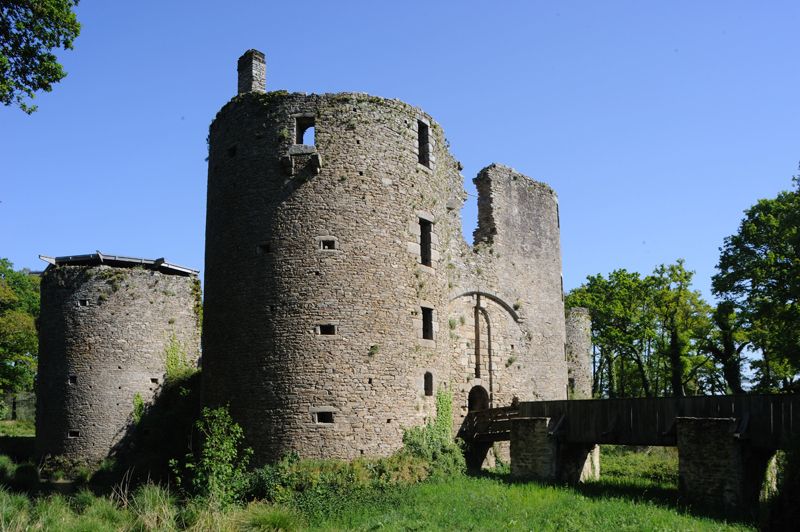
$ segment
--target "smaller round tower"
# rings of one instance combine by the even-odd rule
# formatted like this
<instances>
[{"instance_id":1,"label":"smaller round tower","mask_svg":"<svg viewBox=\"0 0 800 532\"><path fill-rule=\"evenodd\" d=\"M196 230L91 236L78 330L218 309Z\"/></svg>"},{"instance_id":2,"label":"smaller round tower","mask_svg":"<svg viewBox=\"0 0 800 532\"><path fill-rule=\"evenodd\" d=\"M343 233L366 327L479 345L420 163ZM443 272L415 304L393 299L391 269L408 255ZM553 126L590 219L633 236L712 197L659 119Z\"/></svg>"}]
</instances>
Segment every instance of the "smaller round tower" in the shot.
<instances>
[{"instance_id":1,"label":"smaller round tower","mask_svg":"<svg viewBox=\"0 0 800 532\"><path fill-rule=\"evenodd\" d=\"M61 456L74 460L98 462L109 455L124 437L133 419L134 403L151 403L164 381L168 357L177 358L179 364L196 365L199 355L200 286L196 271L170 264L161 259L152 260L98 254L53 258L41 257L50 264L43 274L41 283L40 346L37 382L36 447L38 456Z\"/></svg>"},{"instance_id":2,"label":"smaller round tower","mask_svg":"<svg viewBox=\"0 0 800 532\"><path fill-rule=\"evenodd\" d=\"M566 354L568 366L568 393L570 399L592 399L592 352L591 329L591 316L588 309L580 307L575 307L567 310L566 323Z\"/></svg>"}]
</instances>

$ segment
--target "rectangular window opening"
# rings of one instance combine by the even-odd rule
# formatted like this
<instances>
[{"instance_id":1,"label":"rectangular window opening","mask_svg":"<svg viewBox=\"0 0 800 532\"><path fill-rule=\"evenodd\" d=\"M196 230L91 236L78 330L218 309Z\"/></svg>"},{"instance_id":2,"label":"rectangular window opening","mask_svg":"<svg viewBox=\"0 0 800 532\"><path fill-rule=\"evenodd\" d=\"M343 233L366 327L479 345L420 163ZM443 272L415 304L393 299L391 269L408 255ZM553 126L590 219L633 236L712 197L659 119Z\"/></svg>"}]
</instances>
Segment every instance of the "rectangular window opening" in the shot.
<instances>
[{"instance_id":1,"label":"rectangular window opening","mask_svg":"<svg viewBox=\"0 0 800 532\"><path fill-rule=\"evenodd\" d=\"M157 384L159 383L159 379L157 378L151 378L150 381L153 384Z\"/></svg>"},{"instance_id":2,"label":"rectangular window opening","mask_svg":"<svg viewBox=\"0 0 800 532\"><path fill-rule=\"evenodd\" d=\"M430 165L429 140L429 126L422 121L418 120L418 161L419 163L429 167Z\"/></svg>"},{"instance_id":3,"label":"rectangular window opening","mask_svg":"<svg viewBox=\"0 0 800 532\"><path fill-rule=\"evenodd\" d=\"M336 241L332 239L323 239L325 240L320 240L320 249L323 250L335 250L336 248Z\"/></svg>"},{"instance_id":4,"label":"rectangular window opening","mask_svg":"<svg viewBox=\"0 0 800 532\"><path fill-rule=\"evenodd\" d=\"M78 306L82 307L86 307L89 306L89 300L87 299L79 299L78 302Z\"/></svg>"},{"instance_id":5,"label":"rectangular window opening","mask_svg":"<svg viewBox=\"0 0 800 532\"><path fill-rule=\"evenodd\" d=\"M434 340L433 321L433 309L424 307L421 307L422 315L422 329L423 339L430 340Z\"/></svg>"},{"instance_id":6,"label":"rectangular window opening","mask_svg":"<svg viewBox=\"0 0 800 532\"><path fill-rule=\"evenodd\" d=\"M295 143L297 144L315 146L315 121L314 117L296 117L295 129L296 133Z\"/></svg>"},{"instance_id":7,"label":"rectangular window opening","mask_svg":"<svg viewBox=\"0 0 800 532\"><path fill-rule=\"evenodd\" d=\"M433 377L431 372L426 372L424 375L424 396L433 396Z\"/></svg>"},{"instance_id":8,"label":"rectangular window opening","mask_svg":"<svg viewBox=\"0 0 800 532\"><path fill-rule=\"evenodd\" d=\"M323 324L319 325L319 334L322 335L335 335L336 333L336 325L332 324Z\"/></svg>"},{"instance_id":9,"label":"rectangular window opening","mask_svg":"<svg viewBox=\"0 0 800 532\"><path fill-rule=\"evenodd\" d=\"M315 413L315 422L322 424L330 424L334 423L334 413L331 411L321 411Z\"/></svg>"},{"instance_id":10,"label":"rectangular window opening","mask_svg":"<svg viewBox=\"0 0 800 532\"><path fill-rule=\"evenodd\" d=\"M432 225L430 221L421 218L419 219L420 233L420 242L421 264L430 267L432 263L431 243Z\"/></svg>"},{"instance_id":11,"label":"rectangular window opening","mask_svg":"<svg viewBox=\"0 0 800 532\"><path fill-rule=\"evenodd\" d=\"M79 431L77 430L69 430L68 433L68 437L71 438L75 438L79 437Z\"/></svg>"},{"instance_id":12,"label":"rectangular window opening","mask_svg":"<svg viewBox=\"0 0 800 532\"><path fill-rule=\"evenodd\" d=\"M70 384L76 384L77 382L77 376L75 375L70 375L68 378L69 385Z\"/></svg>"}]
</instances>

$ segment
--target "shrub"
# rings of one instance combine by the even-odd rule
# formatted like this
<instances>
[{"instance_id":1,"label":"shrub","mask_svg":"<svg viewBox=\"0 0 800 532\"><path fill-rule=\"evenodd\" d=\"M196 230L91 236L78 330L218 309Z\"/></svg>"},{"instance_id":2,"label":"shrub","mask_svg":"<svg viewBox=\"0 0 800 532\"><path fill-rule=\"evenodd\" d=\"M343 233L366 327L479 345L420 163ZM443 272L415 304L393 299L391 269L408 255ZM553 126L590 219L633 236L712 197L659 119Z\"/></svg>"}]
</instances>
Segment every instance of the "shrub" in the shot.
<instances>
[{"instance_id":1,"label":"shrub","mask_svg":"<svg viewBox=\"0 0 800 532\"><path fill-rule=\"evenodd\" d=\"M434 420L421 427L413 427L404 431L403 440L405 450L411 454L426 461L429 465L430 475L435 476L446 476L463 473L466 467L462 448L452 437L452 395L444 390L438 390L436 396L436 416Z\"/></svg>"},{"instance_id":2,"label":"shrub","mask_svg":"<svg viewBox=\"0 0 800 532\"><path fill-rule=\"evenodd\" d=\"M240 426L232 420L227 407L205 408L195 426L201 437L202 445L197 458L190 454L186 456L184 471L189 478L192 492L200 496L207 498L220 507L224 507L243 496L248 486L248 477L246 469L253 451L243 446L244 434ZM176 461L171 461L180 481L181 477Z\"/></svg>"},{"instance_id":3,"label":"shrub","mask_svg":"<svg viewBox=\"0 0 800 532\"><path fill-rule=\"evenodd\" d=\"M16 470L16 465L11 458L5 455L0 455L0 483L4 484L8 484L13 478Z\"/></svg>"},{"instance_id":4,"label":"shrub","mask_svg":"<svg viewBox=\"0 0 800 532\"><path fill-rule=\"evenodd\" d=\"M166 358L165 363L165 377L167 381L176 381L185 380L198 370L188 361L186 352L174 333L172 333L165 349L165 354Z\"/></svg>"},{"instance_id":5,"label":"shrub","mask_svg":"<svg viewBox=\"0 0 800 532\"><path fill-rule=\"evenodd\" d=\"M134 424L138 425L141 420L145 410L145 404L141 394L137 392L133 398L133 406L132 417Z\"/></svg>"}]
</instances>

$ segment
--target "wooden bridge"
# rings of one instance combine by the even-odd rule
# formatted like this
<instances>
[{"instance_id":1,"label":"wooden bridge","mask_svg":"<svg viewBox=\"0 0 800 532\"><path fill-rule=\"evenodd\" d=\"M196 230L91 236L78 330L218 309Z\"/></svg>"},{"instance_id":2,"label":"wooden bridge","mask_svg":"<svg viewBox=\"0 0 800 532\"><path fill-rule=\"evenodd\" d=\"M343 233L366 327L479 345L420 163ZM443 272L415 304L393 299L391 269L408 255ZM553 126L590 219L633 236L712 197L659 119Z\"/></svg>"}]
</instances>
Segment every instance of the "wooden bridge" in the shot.
<instances>
[{"instance_id":1,"label":"wooden bridge","mask_svg":"<svg viewBox=\"0 0 800 532\"><path fill-rule=\"evenodd\" d=\"M725 508L733 515L751 511L756 505L767 467L776 450L800 444L800 395L738 395L693 397L523 402L513 406L469 412L463 422L458 435L467 442L467 463L479 467L492 442L510 441L512 476L534 478L547 481L576 482L598 477L600 473L597 443L642 446L677 446L679 455L679 488L688 500Z\"/></svg>"},{"instance_id":2,"label":"wooden bridge","mask_svg":"<svg viewBox=\"0 0 800 532\"><path fill-rule=\"evenodd\" d=\"M676 418L730 418L736 420L735 438L748 440L752 446L765 449L787 448L792 440L800 437L800 395L767 395L701 396L677 398L658 398L571 400L522 402L517 406L497 408L471 412L464 419L459 436L467 442L483 442L506 441L510 439L512 420L516 418L550 418L553 422L550 434L570 443L669 446L677 446Z\"/></svg>"}]
</instances>

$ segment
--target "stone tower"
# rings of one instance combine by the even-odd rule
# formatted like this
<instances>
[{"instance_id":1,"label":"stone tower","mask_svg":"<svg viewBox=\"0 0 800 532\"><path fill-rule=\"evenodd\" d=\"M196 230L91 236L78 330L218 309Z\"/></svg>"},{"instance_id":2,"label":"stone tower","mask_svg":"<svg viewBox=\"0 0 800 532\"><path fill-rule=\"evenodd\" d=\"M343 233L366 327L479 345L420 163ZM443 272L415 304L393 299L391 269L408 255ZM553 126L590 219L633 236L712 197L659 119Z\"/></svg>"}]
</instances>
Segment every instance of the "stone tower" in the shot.
<instances>
[{"instance_id":1,"label":"stone tower","mask_svg":"<svg viewBox=\"0 0 800 532\"><path fill-rule=\"evenodd\" d=\"M306 456L347 458L389 454L401 446L403 428L421 424L435 412L435 391L453 393L455 428L468 410L508 404L513 400L566 398L566 365L557 204L553 190L506 167L491 164L478 176L481 218L474 249L462 239L460 211L465 195L459 164L449 152L441 127L426 113L403 102L356 93L310 95L266 90L259 53L249 50L239 62L239 94L221 109L210 128L206 240L203 390L208 404L229 404L234 418L242 425L260 463L276 460L287 450Z\"/></svg>"},{"instance_id":2,"label":"stone tower","mask_svg":"<svg viewBox=\"0 0 800 532\"><path fill-rule=\"evenodd\" d=\"M38 456L59 456L95 463L106 458L128 429L136 395L146 402L151 401L164 380L167 351L171 346L182 351L188 363L196 364L199 354L199 333L200 288L196 271L167 263L163 259L151 260L98 254L43 259L49 262L41 281L40 347L37 382L36 443Z\"/></svg>"},{"instance_id":3,"label":"stone tower","mask_svg":"<svg viewBox=\"0 0 800 532\"><path fill-rule=\"evenodd\" d=\"M568 367L568 382L570 398L579 399L592 399L592 352L591 329L591 316L588 309L580 307L575 307L567 310L566 325L566 348Z\"/></svg>"}]
</instances>

